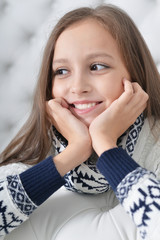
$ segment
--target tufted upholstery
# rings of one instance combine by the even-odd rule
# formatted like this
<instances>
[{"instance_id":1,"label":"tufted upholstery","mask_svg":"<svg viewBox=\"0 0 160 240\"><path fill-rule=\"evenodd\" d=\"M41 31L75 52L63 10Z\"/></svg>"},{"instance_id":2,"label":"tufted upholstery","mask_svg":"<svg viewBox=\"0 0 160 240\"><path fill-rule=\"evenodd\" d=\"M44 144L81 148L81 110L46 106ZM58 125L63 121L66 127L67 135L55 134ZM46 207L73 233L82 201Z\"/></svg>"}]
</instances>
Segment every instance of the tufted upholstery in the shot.
<instances>
[{"instance_id":1,"label":"tufted upholstery","mask_svg":"<svg viewBox=\"0 0 160 240\"><path fill-rule=\"evenodd\" d=\"M71 9L83 6L94 6L100 3L112 3L121 7L129 13L136 23L143 35L150 49L156 63L160 67L160 50L159 46L160 40L160 0L109 0L82 0L78 1L72 0L8 0L1 0L0 3L0 150L2 150L9 141L26 118L30 108L33 91L37 77L42 55L44 45L51 29L62 15Z\"/></svg>"},{"instance_id":2,"label":"tufted upholstery","mask_svg":"<svg viewBox=\"0 0 160 240\"><path fill-rule=\"evenodd\" d=\"M11 234L7 235L4 240L66 240L113 240L138 240L137 236L137 232L135 226L132 222L128 215L124 211L124 210L120 204L116 205L117 201L112 191L105 193L93 196L85 195L80 194L71 192L62 187L62 188L52 195L50 199L49 199L32 214L29 220L22 224L19 228L14 230ZM111 205L116 207L111 209Z\"/></svg>"}]
</instances>

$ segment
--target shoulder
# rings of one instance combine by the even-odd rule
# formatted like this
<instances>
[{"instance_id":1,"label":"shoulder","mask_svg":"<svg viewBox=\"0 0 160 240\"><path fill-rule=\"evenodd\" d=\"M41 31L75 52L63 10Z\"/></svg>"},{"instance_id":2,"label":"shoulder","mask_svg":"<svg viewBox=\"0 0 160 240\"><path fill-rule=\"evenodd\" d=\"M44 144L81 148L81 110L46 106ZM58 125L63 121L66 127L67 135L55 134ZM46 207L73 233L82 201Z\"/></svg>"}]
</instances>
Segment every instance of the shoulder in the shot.
<instances>
[{"instance_id":1,"label":"shoulder","mask_svg":"<svg viewBox=\"0 0 160 240\"><path fill-rule=\"evenodd\" d=\"M133 156L133 159L140 165L148 170L152 171L159 175L160 175L160 121L156 121L155 126L154 124L154 129L152 129L153 124L153 120L151 119L145 119L144 125L141 132L140 133L138 140L136 144L135 149Z\"/></svg>"}]
</instances>

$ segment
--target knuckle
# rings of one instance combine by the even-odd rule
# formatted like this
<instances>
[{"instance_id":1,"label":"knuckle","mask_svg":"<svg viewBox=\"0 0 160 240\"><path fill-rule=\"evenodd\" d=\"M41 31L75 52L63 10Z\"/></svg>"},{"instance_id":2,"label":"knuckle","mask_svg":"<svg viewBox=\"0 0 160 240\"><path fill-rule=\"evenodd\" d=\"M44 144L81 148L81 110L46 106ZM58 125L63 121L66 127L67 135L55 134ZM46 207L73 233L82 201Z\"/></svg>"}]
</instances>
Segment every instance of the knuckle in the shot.
<instances>
[{"instance_id":1,"label":"knuckle","mask_svg":"<svg viewBox=\"0 0 160 240\"><path fill-rule=\"evenodd\" d=\"M136 82L132 82L132 85L137 87L138 86L140 85Z\"/></svg>"},{"instance_id":2,"label":"knuckle","mask_svg":"<svg viewBox=\"0 0 160 240\"><path fill-rule=\"evenodd\" d=\"M54 104L53 100L49 100L46 105L46 109L48 113L53 115L55 107Z\"/></svg>"},{"instance_id":3,"label":"knuckle","mask_svg":"<svg viewBox=\"0 0 160 240\"><path fill-rule=\"evenodd\" d=\"M128 102L129 98L130 100L133 95L133 90L132 89L128 89L128 90L125 94L126 102L127 100Z\"/></svg>"},{"instance_id":4,"label":"knuckle","mask_svg":"<svg viewBox=\"0 0 160 240\"><path fill-rule=\"evenodd\" d=\"M136 82L133 82L132 84L134 92L135 92L139 89L141 89L140 85Z\"/></svg>"},{"instance_id":5,"label":"knuckle","mask_svg":"<svg viewBox=\"0 0 160 240\"><path fill-rule=\"evenodd\" d=\"M133 89L130 88L130 90L129 88L127 92L128 96L132 96L133 94Z\"/></svg>"},{"instance_id":6,"label":"knuckle","mask_svg":"<svg viewBox=\"0 0 160 240\"><path fill-rule=\"evenodd\" d=\"M143 91L140 97L142 98L144 102L147 102L149 98L149 95L145 92Z\"/></svg>"},{"instance_id":7,"label":"knuckle","mask_svg":"<svg viewBox=\"0 0 160 240\"><path fill-rule=\"evenodd\" d=\"M55 100L53 99L49 100L48 103L49 107L53 110L56 108L57 104Z\"/></svg>"},{"instance_id":8,"label":"knuckle","mask_svg":"<svg viewBox=\"0 0 160 240\"><path fill-rule=\"evenodd\" d=\"M53 101L54 100L50 100L47 102L49 107L52 107Z\"/></svg>"},{"instance_id":9,"label":"knuckle","mask_svg":"<svg viewBox=\"0 0 160 240\"><path fill-rule=\"evenodd\" d=\"M145 97L147 101L149 99L149 95L145 92Z\"/></svg>"}]
</instances>

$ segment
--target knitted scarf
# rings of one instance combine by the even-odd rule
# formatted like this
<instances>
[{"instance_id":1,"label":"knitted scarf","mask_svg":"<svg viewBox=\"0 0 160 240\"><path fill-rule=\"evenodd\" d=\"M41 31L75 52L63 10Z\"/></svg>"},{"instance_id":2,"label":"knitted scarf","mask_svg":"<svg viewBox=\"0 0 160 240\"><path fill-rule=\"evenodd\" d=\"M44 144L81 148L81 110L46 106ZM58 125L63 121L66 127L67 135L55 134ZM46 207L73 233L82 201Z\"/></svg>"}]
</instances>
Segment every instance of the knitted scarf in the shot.
<instances>
[{"instance_id":1,"label":"knitted scarf","mask_svg":"<svg viewBox=\"0 0 160 240\"><path fill-rule=\"evenodd\" d=\"M65 182L65 187L69 190L81 193L94 194L102 193L108 191L110 187L108 183L104 177L99 171L96 166L96 164L98 157L97 155L94 151L92 154L86 161L69 172L64 176L66 183ZM144 123L144 118L142 113L136 120L134 124L130 126L130 128L118 139L117 143L118 147L121 147L126 150L127 153L131 156L133 155L134 149L140 132ZM60 153L66 148L68 143L66 139L56 130L54 126L52 128L52 141L54 149L56 155Z\"/></svg>"}]
</instances>

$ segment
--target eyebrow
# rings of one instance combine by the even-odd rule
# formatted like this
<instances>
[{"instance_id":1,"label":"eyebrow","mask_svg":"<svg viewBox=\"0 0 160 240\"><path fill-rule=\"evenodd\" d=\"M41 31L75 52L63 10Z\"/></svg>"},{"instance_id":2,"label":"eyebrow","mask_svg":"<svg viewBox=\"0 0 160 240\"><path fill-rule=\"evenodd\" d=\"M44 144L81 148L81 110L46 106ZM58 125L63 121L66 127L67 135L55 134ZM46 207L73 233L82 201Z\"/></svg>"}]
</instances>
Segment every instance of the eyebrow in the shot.
<instances>
[{"instance_id":1,"label":"eyebrow","mask_svg":"<svg viewBox=\"0 0 160 240\"><path fill-rule=\"evenodd\" d=\"M69 62L69 60L64 58L60 58L60 59L53 60L53 64L58 63L65 63Z\"/></svg>"},{"instance_id":2,"label":"eyebrow","mask_svg":"<svg viewBox=\"0 0 160 240\"><path fill-rule=\"evenodd\" d=\"M92 53L87 55L86 59L89 60L96 57L102 57L109 58L113 60L113 57L110 55L109 54L100 52L101 53ZM53 64L58 63L67 63L70 61L66 58L62 58L58 59L55 59L53 62Z\"/></svg>"},{"instance_id":3,"label":"eyebrow","mask_svg":"<svg viewBox=\"0 0 160 240\"><path fill-rule=\"evenodd\" d=\"M114 58L110 55L106 53L100 52L101 53L96 52L98 53L92 53L88 55L87 54L87 59L95 58L96 57L102 57L109 58L113 59Z\"/></svg>"}]
</instances>

